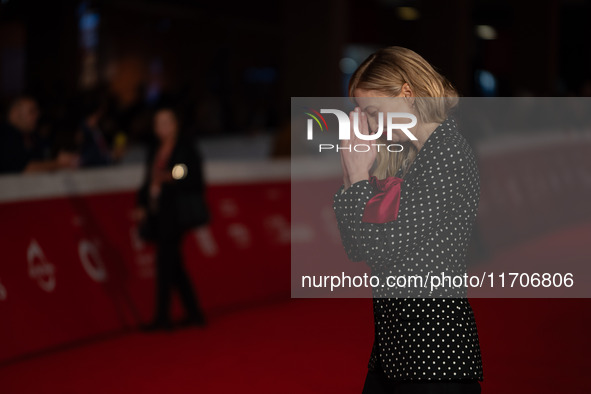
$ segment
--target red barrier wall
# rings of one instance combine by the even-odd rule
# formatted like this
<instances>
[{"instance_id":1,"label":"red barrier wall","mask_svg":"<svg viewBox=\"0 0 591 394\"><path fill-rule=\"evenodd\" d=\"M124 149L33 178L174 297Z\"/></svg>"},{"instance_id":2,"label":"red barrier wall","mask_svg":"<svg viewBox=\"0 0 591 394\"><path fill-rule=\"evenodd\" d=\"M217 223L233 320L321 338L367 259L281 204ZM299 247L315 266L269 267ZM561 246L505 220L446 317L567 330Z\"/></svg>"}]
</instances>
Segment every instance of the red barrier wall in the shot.
<instances>
[{"instance_id":1,"label":"red barrier wall","mask_svg":"<svg viewBox=\"0 0 591 394\"><path fill-rule=\"evenodd\" d=\"M151 318L153 301L153 254L151 248L139 239L131 214L135 200L134 190L85 194L0 203L0 246L2 253L0 272L0 361L138 324ZM250 183L214 184L209 187L208 193L213 219L212 224L196 230L186 237L184 246L186 266L192 277L202 305L207 313L274 298L289 296L289 179L281 180L256 180ZM177 303L175 313L179 316L180 309Z\"/></svg>"},{"instance_id":2,"label":"red barrier wall","mask_svg":"<svg viewBox=\"0 0 591 394\"><path fill-rule=\"evenodd\" d=\"M1 177L0 189L0 362L40 350L110 332L148 320L152 314L153 294L153 254L149 247L139 240L130 215L134 205L134 193L142 177L140 166L26 177ZM208 195L214 220L211 225L190 233L185 242L186 265L192 277L202 304L208 313L278 297L287 298L290 292L290 161L268 163L219 163L206 166L209 188ZM480 152L481 198L477 236L490 251L587 219L591 216L591 139L521 147L517 149ZM310 182L326 188L325 199L310 198L305 214L297 214L296 226L312 226L318 235L307 246L312 248L315 242L331 242L342 252L335 226L328 225L333 193L341 180L338 169L324 178Z\"/></svg>"}]
</instances>

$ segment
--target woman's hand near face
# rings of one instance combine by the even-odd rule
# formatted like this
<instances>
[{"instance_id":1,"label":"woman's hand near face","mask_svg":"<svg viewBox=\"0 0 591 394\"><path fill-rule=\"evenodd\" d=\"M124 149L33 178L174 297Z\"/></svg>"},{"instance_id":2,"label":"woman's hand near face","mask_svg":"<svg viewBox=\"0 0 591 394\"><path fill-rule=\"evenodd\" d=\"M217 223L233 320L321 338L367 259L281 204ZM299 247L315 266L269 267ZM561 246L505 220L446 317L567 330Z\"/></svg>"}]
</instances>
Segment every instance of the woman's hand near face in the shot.
<instances>
[{"instance_id":1,"label":"woman's hand near face","mask_svg":"<svg viewBox=\"0 0 591 394\"><path fill-rule=\"evenodd\" d=\"M344 157L341 150L340 158L341 160L341 164L343 171L343 178L344 190L348 189L349 188L351 184L349 178L348 172L344 161ZM341 140L341 147L343 146L343 142Z\"/></svg>"},{"instance_id":2,"label":"woman's hand near face","mask_svg":"<svg viewBox=\"0 0 591 394\"><path fill-rule=\"evenodd\" d=\"M353 117L354 111L351 111L349 116L351 128L351 139L347 140L342 140L340 149L341 155L341 162L343 169L345 181L344 182L345 189L356 182L369 179L369 172L376 159L377 151L373 141L369 141L358 138L353 130ZM368 135L370 134L368 125L367 114L363 112L358 107L354 109L359 115L359 131L363 134ZM370 149L367 151L357 151L353 148L358 144L369 145Z\"/></svg>"}]
</instances>

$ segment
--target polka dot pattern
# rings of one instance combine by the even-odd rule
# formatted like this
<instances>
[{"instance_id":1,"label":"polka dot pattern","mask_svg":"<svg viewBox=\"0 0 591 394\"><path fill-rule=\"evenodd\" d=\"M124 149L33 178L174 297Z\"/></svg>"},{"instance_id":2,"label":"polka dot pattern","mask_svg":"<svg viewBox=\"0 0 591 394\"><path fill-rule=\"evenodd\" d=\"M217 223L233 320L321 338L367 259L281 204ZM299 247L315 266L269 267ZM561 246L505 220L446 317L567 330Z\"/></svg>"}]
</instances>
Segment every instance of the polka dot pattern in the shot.
<instances>
[{"instance_id":1,"label":"polka dot pattern","mask_svg":"<svg viewBox=\"0 0 591 394\"><path fill-rule=\"evenodd\" d=\"M448 118L434 130L418 153L402 184L398 220L386 223L366 223L361 221L366 203L377 192L367 180L356 182L345 191L343 186L335 193L333 206L345 250L351 261L364 261L384 283L386 277L405 275L463 275L466 271L466 254L477 213L480 195L479 172L474 154L466 139L459 133L454 118ZM432 290L428 286L409 293L385 286L373 288L373 300L375 339L368 366L372 370L380 369L391 379L414 380L461 379L482 379L483 375L479 342L473 311L465 295L465 289L447 286Z\"/></svg>"}]
</instances>

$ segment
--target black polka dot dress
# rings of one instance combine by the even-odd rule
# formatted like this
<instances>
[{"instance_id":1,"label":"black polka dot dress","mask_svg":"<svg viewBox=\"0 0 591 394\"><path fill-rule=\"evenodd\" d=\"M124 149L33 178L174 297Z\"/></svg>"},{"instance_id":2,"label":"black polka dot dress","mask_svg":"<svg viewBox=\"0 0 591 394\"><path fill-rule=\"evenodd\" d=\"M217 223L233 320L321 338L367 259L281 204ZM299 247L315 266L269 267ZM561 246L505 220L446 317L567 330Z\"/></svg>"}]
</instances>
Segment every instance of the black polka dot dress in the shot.
<instances>
[{"instance_id":1,"label":"black polka dot dress","mask_svg":"<svg viewBox=\"0 0 591 394\"><path fill-rule=\"evenodd\" d=\"M365 223L362 219L366 203L378 192L368 180L356 182L345 191L343 186L335 193L333 206L345 251L352 261L364 261L383 282L388 276L435 275L463 275L466 271L466 254L477 213L480 195L479 173L475 156L467 141L459 132L454 119L448 118L432 132L418 153L402 183L398 219L385 223ZM465 287L442 286L436 289L429 287L403 291L386 286L373 287L373 304L375 331L375 339L368 366L369 370L380 370L391 380L418 380L483 379L483 373L477 329L472 309L465 295Z\"/></svg>"}]
</instances>

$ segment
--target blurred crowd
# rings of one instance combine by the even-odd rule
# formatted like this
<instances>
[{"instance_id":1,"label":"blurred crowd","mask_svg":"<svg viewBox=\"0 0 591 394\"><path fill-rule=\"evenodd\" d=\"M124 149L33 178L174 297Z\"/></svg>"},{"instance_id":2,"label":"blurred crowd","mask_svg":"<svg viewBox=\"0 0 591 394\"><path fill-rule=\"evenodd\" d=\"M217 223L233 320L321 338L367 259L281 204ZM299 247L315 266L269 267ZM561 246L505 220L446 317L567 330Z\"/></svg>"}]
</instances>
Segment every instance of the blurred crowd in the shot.
<instances>
[{"instance_id":1,"label":"blurred crowd","mask_svg":"<svg viewBox=\"0 0 591 394\"><path fill-rule=\"evenodd\" d=\"M122 106L119 99L105 88L82 92L70 100L41 101L30 95L21 95L6 103L3 109L0 127L0 174L41 172L112 165L123 161L130 147L154 144L153 115L161 107L175 108L179 115L183 134L191 137L225 135L237 131L243 136L276 129L276 121L273 109L264 99L251 101L246 105L227 105L215 95L197 100L178 94L161 94L151 99L149 92L138 92L138 99L130 104ZM236 113L231 108L255 109L246 116Z\"/></svg>"},{"instance_id":2,"label":"blurred crowd","mask_svg":"<svg viewBox=\"0 0 591 394\"><path fill-rule=\"evenodd\" d=\"M78 99L78 102L61 116L48 118L34 97L25 95L17 97L8 104L2 122L0 134L0 173L12 173L52 171L57 169L102 166L118 162L124 154L127 142L126 134L110 126L111 114L108 101L96 91Z\"/></svg>"}]
</instances>

